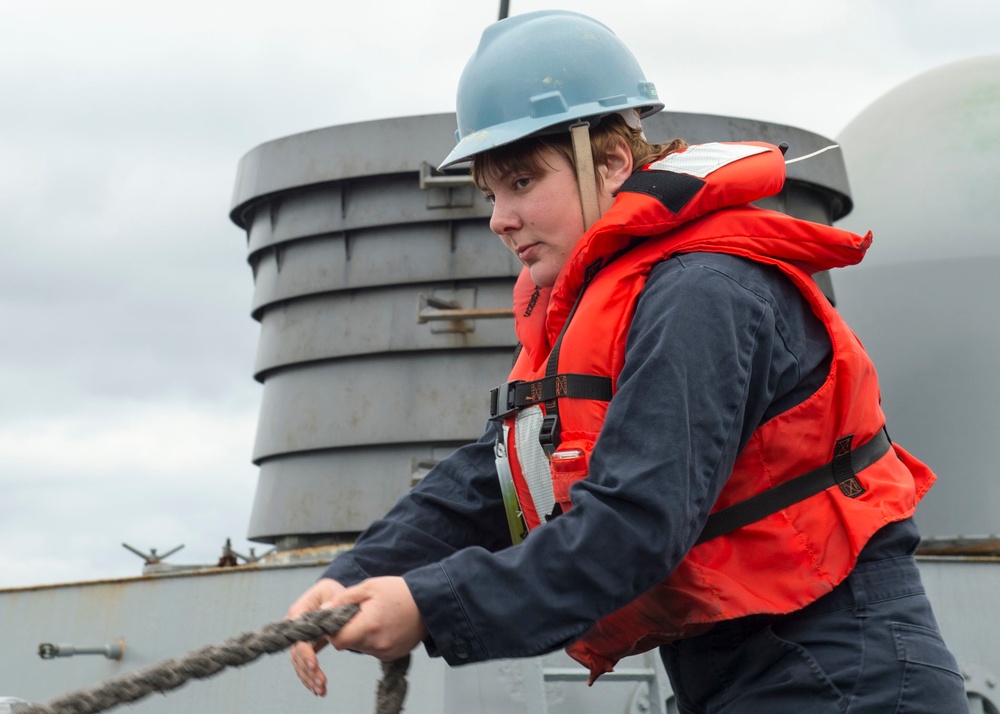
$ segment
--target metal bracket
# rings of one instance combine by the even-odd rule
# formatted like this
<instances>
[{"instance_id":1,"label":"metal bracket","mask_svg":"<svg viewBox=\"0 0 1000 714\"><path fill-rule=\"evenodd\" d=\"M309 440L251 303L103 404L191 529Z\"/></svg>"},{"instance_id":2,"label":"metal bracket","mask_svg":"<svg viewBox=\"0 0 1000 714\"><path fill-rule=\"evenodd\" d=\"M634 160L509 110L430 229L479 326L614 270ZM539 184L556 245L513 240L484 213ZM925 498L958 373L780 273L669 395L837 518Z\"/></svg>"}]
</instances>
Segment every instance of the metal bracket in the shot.
<instances>
[{"instance_id":1,"label":"metal bracket","mask_svg":"<svg viewBox=\"0 0 1000 714\"><path fill-rule=\"evenodd\" d=\"M227 538L222 550L222 554L218 562L218 567L231 567L239 565L239 560L242 560L246 565L251 565L259 562L269 555L275 552L277 548L273 548L262 555L258 556L255 552L255 548L249 548L249 555L245 555L233 549L231 543L231 539Z\"/></svg>"},{"instance_id":2,"label":"metal bracket","mask_svg":"<svg viewBox=\"0 0 1000 714\"><path fill-rule=\"evenodd\" d=\"M410 484L411 488L419 483L440 461L433 459L425 459L411 458L411 463Z\"/></svg>"},{"instance_id":3,"label":"metal bracket","mask_svg":"<svg viewBox=\"0 0 1000 714\"><path fill-rule=\"evenodd\" d=\"M38 654L43 659L54 659L58 657L70 657L76 655L87 655L98 654L113 660L121 660L125 649L125 640L120 640L100 646L90 647L80 647L68 644L41 643L38 648Z\"/></svg>"},{"instance_id":4,"label":"metal bracket","mask_svg":"<svg viewBox=\"0 0 1000 714\"><path fill-rule=\"evenodd\" d=\"M133 553L144 559L146 565L158 565L166 558L184 548L183 544L176 547L163 554L158 554L155 548L151 548L148 554L141 551L123 542L122 546Z\"/></svg>"},{"instance_id":5,"label":"metal bracket","mask_svg":"<svg viewBox=\"0 0 1000 714\"><path fill-rule=\"evenodd\" d=\"M496 319L513 317L513 310L509 308L463 308L460 301L475 304L475 288L452 291L452 299L436 295L417 294L417 324L436 323L447 323L432 325L431 330L434 334L449 333L474 333L474 321L478 319Z\"/></svg>"},{"instance_id":6,"label":"metal bracket","mask_svg":"<svg viewBox=\"0 0 1000 714\"><path fill-rule=\"evenodd\" d=\"M1000 680L985 668L974 664L961 667L961 673L965 681L970 714L999 714L998 702L1000 702Z\"/></svg>"},{"instance_id":7,"label":"metal bracket","mask_svg":"<svg viewBox=\"0 0 1000 714\"><path fill-rule=\"evenodd\" d=\"M437 171L432 165L425 161L420 164L420 187L423 191L432 187L439 188L460 188L472 186L472 178L470 173L466 171L461 173L446 173Z\"/></svg>"},{"instance_id":8,"label":"metal bracket","mask_svg":"<svg viewBox=\"0 0 1000 714\"><path fill-rule=\"evenodd\" d=\"M438 172L433 166L426 162L421 162L419 173L419 188L428 192L427 209L442 208L467 208L474 206L474 192L471 175L467 172L456 174Z\"/></svg>"},{"instance_id":9,"label":"metal bracket","mask_svg":"<svg viewBox=\"0 0 1000 714\"><path fill-rule=\"evenodd\" d=\"M624 666L617 670L604 674L595 686L602 687L610 683L635 683L635 687L626 703L625 714L675 714L679 711L664 668L656 651L641 655L641 660L630 666ZM524 661L524 689L527 714L548 714L552 697L552 687L558 683L587 683L589 676L589 671L578 667L546 667L540 659Z\"/></svg>"}]
</instances>

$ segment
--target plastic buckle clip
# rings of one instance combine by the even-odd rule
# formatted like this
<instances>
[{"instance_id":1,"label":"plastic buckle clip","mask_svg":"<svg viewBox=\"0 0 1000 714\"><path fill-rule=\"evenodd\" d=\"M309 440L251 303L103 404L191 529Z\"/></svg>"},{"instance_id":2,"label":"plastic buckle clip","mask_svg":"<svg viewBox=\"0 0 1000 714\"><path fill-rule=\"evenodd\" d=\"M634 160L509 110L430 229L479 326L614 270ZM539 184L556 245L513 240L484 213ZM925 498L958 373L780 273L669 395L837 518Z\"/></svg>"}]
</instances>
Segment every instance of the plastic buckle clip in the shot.
<instances>
[{"instance_id":1,"label":"plastic buckle clip","mask_svg":"<svg viewBox=\"0 0 1000 714\"><path fill-rule=\"evenodd\" d=\"M539 441L545 454L550 457L555 452L559 426L558 421L558 416L554 414L544 416L539 433Z\"/></svg>"},{"instance_id":2,"label":"plastic buckle clip","mask_svg":"<svg viewBox=\"0 0 1000 714\"><path fill-rule=\"evenodd\" d=\"M499 385L491 390L490 395L490 418L493 419L506 416L517 409L516 398L516 387L524 380L517 380Z\"/></svg>"}]
</instances>

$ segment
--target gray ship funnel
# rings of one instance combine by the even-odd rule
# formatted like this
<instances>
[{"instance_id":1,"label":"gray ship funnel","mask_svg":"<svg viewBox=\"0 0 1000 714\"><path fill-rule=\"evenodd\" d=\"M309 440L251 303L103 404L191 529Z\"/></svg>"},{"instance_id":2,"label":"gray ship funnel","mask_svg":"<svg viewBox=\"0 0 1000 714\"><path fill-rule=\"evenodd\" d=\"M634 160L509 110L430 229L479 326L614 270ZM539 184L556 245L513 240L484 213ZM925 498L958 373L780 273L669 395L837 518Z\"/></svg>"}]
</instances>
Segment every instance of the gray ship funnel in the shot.
<instances>
[{"instance_id":1,"label":"gray ship funnel","mask_svg":"<svg viewBox=\"0 0 1000 714\"><path fill-rule=\"evenodd\" d=\"M441 114L337 126L278 139L254 148L240 161L230 216L246 233L254 284L252 315L262 326L254 373L264 387L253 459L260 469L248 537L285 550L351 541L445 456L484 433L488 408L488 388L506 378L515 342L509 295L520 266L488 229L490 207L463 172L440 174L431 168L454 146L455 115ZM829 139L791 127L728 117L663 112L643 122L652 142L680 136L692 142L754 140L789 144L788 158L817 152L833 144ZM842 157L837 149L791 165L785 191L762 205L828 224L848 213L851 205Z\"/></svg>"}]
</instances>

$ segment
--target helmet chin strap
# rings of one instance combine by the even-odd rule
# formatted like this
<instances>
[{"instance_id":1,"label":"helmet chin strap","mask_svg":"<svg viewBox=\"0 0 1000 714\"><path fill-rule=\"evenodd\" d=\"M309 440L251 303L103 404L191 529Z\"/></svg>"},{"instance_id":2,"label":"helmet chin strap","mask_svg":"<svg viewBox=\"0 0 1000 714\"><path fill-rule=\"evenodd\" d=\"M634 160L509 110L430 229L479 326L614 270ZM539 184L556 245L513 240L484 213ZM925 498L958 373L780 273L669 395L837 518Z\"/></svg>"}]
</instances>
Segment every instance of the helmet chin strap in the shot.
<instances>
[{"instance_id":1,"label":"helmet chin strap","mask_svg":"<svg viewBox=\"0 0 1000 714\"><path fill-rule=\"evenodd\" d=\"M600 216L597 187L589 133L589 125L586 121L571 125L570 129L575 166L580 196L585 230L589 228Z\"/></svg>"}]
</instances>

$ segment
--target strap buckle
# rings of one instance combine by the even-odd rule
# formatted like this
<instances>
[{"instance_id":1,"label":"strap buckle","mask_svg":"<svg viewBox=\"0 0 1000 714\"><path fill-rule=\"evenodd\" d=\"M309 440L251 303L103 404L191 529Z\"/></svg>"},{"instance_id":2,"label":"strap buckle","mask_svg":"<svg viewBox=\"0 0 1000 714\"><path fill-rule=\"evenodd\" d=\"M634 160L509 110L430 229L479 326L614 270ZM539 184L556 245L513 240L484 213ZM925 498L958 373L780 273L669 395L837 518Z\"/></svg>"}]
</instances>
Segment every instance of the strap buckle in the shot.
<instances>
[{"instance_id":1,"label":"strap buckle","mask_svg":"<svg viewBox=\"0 0 1000 714\"><path fill-rule=\"evenodd\" d=\"M547 414L543 419L538 438L543 450L547 456L551 457L555 451L558 438L559 429L558 414Z\"/></svg>"},{"instance_id":2,"label":"strap buckle","mask_svg":"<svg viewBox=\"0 0 1000 714\"><path fill-rule=\"evenodd\" d=\"M515 380L497 386L490 391L490 418L495 419L500 417L504 417L516 410L516 386L524 382L522 380Z\"/></svg>"}]
</instances>

